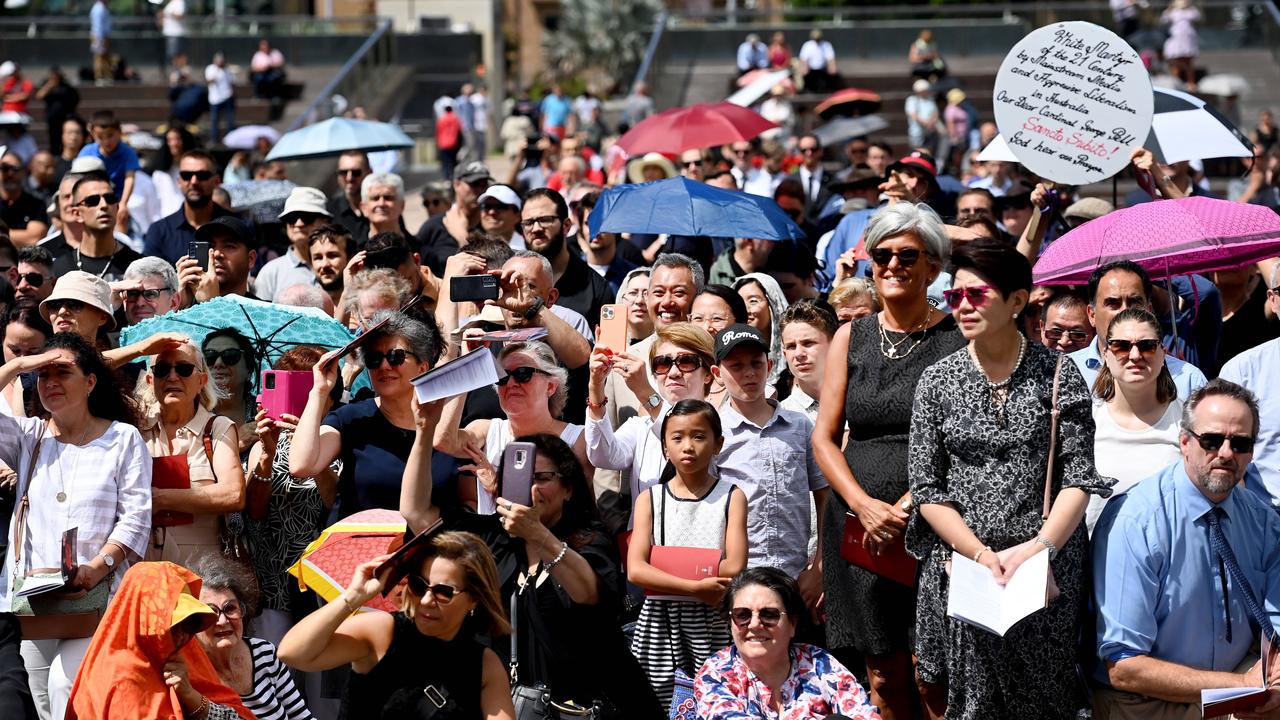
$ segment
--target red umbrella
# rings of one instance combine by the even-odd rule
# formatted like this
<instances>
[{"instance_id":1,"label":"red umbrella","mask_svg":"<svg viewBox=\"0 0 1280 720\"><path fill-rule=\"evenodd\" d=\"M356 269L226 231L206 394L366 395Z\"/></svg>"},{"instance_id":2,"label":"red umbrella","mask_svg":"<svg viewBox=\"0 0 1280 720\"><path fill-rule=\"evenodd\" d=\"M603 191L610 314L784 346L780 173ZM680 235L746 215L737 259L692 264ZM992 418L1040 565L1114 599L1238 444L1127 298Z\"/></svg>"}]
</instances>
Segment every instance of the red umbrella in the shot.
<instances>
[{"instance_id":1,"label":"red umbrella","mask_svg":"<svg viewBox=\"0 0 1280 720\"><path fill-rule=\"evenodd\" d=\"M847 88L832 94L815 108L815 112L825 119L842 115L857 116L876 112L881 108L882 100L880 95L870 90L858 88Z\"/></svg>"},{"instance_id":2,"label":"red umbrella","mask_svg":"<svg viewBox=\"0 0 1280 720\"><path fill-rule=\"evenodd\" d=\"M405 531L405 521L399 513L391 510L373 509L356 513L327 528L307 548L296 564L288 571L298 578L300 589L312 589L328 602L340 595L349 583L357 566L378 556L392 551L398 547ZM365 604L365 608L394 612L398 607L398 596L389 598L378 595Z\"/></svg>"},{"instance_id":3,"label":"red umbrella","mask_svg":"<svg viewBox=\"0 0 1280 720\"><path fill-rule=\"evenodd\" d=\"M640 122L617 141L617 145L632 156L653 152L675 155L688 150L719 146L752 139L764 132L779 127L754 111L726 102L714 103L702 103L691 106L674 108L652 116Z\"/></svg>"}]
</instances>

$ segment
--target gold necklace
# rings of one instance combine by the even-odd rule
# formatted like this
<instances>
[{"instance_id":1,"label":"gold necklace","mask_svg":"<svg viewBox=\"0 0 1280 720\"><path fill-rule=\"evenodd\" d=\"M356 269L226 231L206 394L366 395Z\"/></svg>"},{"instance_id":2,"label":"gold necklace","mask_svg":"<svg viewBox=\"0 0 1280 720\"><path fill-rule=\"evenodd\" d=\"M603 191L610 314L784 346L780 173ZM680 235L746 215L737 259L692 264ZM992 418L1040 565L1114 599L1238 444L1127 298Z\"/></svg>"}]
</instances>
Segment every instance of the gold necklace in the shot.
<instances>
[{"instance_id":1,"label":"gold necklace","mask_svg":"<svg viewBox=\"0 0 1280 720\"><path fill-rule=\"evenodd\" d=\"M921 336L903 353L898 349L908 341L913 339L914 335L924 329L932 315L932 310L930 309L916 328L905 333L903 338L896 342L891 339L881 317L876 318L880 336L880 352L886 359L893 360L903 359L908 356L923 343L925 336Z\"/></svg>"}]
</instances>

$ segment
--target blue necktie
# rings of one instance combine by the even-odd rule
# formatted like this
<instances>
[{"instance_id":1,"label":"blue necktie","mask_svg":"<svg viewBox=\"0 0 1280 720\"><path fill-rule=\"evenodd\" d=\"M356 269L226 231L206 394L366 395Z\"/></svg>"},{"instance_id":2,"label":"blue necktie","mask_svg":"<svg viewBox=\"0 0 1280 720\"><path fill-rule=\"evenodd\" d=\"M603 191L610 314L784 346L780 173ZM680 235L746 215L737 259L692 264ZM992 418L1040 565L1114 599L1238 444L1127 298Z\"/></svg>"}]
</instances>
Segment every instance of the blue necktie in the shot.
<instances>
[{"instance_id":1,"label":"blue necktie","mask_svg":"<svg viewBox=\"0 0 1280 720\"><path fill-rule=\"evenodd\" d=\"M1208 523L1211 546L1242 596L1249 615L1259 627L1260 632L1273 642L1276 638L1271 622L1258 601L1253 589L1241 569L1221 527L1221 518L1225 516L1225 511L1220 507L1215 507L1205 516ZM1231 640L1230 621L1230 611L1229 606L1226 610L1227 616L1227 641Z\"/></svg>"}]
</instances>

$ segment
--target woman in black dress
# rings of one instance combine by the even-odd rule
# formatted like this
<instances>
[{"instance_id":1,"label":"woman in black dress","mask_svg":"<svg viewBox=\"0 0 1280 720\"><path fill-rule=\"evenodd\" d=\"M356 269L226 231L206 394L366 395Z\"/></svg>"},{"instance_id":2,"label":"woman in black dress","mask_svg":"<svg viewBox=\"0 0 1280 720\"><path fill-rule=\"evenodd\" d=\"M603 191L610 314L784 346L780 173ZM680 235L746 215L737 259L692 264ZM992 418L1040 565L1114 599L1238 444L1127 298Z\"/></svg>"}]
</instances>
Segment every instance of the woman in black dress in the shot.
<instances>
[{"instance_id":1,"label":"woman in black dress","mask_svg":"<svg viewBox=\"0 0 1280 720\"><path fill-rule=\"evenodd\" d=\"M886 720L910 718L915 684L910 649L917 591L843 560L840 552L847 513L852 513L865 531L865 547L874 554L901 540L912 509L906 467L908 431L916 382L926 367L964 344L952 317L929 306L926 289L939 275L950 245L940 218L928 206L898 202L881 211L867 226L865 243L873 262L873 278L885 309L839 328L829 350L813 444L818 461L834 492L826 506L823 543L823 575L827 614L827 645L848 667L865 655L871 699ZM936 705L931 699L928 686L919 687L926 709ZM847 422L849 433L848 446L841 452Z\"/></svg>"},{"instance_id":2,"label":"woman in black dress","mask_svg":"<svg viewBox=\"0 0 1280 720\"><path fill-rule=\"evenodd\" d=\"M908 550L920 560L916 647L919 675L928 682L947 682L947 718L970 720L993 718L1073 719L1085 703L1075 665L1076 642L1084 599L1084 564L1088 542L1082 519L1091 493L1108 497L1113 481L1098 477L1094 463L1094 428L1089 391L1074 363L1019 334L1017 318L1027 303L1032 281L1030 264L1012 246L993 240L975 240L953 252L954 286L944 294L969 345L930 366L919 380L912 412L909 449L910 486L919 514L911 519L906 536ZM1049 554L1048 606L1029 615L1000 636L947 616L948 563L954 552L986 567L1001 585L1026 561L1043 551ZM1056 449L1049 443L1054 377L1061 372L1057 404L1060 415ZM1045 475L1050 453L1054 453L1050 508L1045 518Z\"/></svg>"},{"instance_id":3,"label":"woman in black dress","mask_svg":"<svg viewBox=\"0 0 1280 720\"><path fill-rule=\"evenodd\" d=\"M383 557L358 566L350 585L342 594L297 624L283 639L276 654L288 667L312 673L351 664L352 672L342 705L341 718L401 718L421 716L416 712L424 698L436 704L454 704L448 718L514 720L514 711L504 661L475 638L478 633L494 636L510 632L498 595L497 573L492 556L481 538L466 532L444 532L433 538L421 567L408 574L402 612L391 615L379 612L353 613L383 589L383 583L373 574Z\"/></svg>"}]
</instances>

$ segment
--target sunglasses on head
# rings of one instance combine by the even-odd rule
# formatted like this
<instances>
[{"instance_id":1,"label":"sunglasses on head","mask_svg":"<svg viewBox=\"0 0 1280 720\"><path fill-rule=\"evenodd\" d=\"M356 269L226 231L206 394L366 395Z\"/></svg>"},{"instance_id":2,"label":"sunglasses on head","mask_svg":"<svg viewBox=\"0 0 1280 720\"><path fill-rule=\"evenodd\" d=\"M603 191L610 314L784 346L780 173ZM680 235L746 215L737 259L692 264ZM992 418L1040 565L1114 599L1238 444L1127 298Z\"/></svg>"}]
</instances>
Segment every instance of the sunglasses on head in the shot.
<instances>
[{"instance_id":1,"label":"sunglasses on head","mask_svg":"<svg viewBox=\"0 0 1280 720\"><path fill-rule=\"evenodd\" d=\"M452 601L457 594L467 592L467 589L457 588L443 583L431 584L424 578L416 574L410 574L406 576L409 592L418 597L424 598L429 591L440 605L447 604Z\"/></svg>"},{"instance_id":2,"label":"sunglasses on head","mask_svg":"<svg viewBox=\"0 0 1280 720\"><path fill-rule=\"evenodd\" d=\"M131 289L124 291L126 299L137 301L140 297L150 301L156 300L162 292L168 291L168 289Z\"/></svg>"},{"instance_id":3,"label":"sunglasses on head","mask_svg":"<svg viewBox=\"0 0 1280 720\"><path fill-rule=\"evenodd\" d=\"M64 308L73 313L78 313L84 310L86 305L83 301L67 299L61 300L47 301L46 305L51 316L56 314Z\"/></svg>"},{"instance_id":4,"label":"sunglasses on head","mask_svg":"<svg viewBox=\"0 0 1280 720\"><path fill-rule=\"evenodd\" d=\"M1087 339L1088 335L1085 331L1076 329L1051 328L1044 331L1045 337L1055 342L1060 341L1064 335L1073 341L1082 341Z\"/></svg>"},{"instance_id":5,"label":"sunglasses on head","mask_svg":"<svg viewBox=\"0 0 1280 720\"><path fill-rule=\"evenodd\" d=\"M741 629L747 628L751 623L753 617L758 617L760 624L766 627L775 627L786 612L778 608L764 607L757 611L743 607L735 607L730 612L730 617L734 624Z\"/></svg>"},{"instance_id":6,"label":"sunglasses on head","mask_svg":"<svg viewBox=\"0 0 1280 720\"><path fill-rule=\"evenodd\" d=\"M204 350L203 354L207 364L212 367L220 358L225 366L232 366L240 363L244 354L242 350L237 348L228 348L220 351L209 349Z\"/></svg>"},{"instance_id":7,"label":"sunglasses on head","mask_svg":"<svg viewBox=\"0 0 1280 720\"><path fill-rule=\"evenodd\" d=\"M873 263L882 267L887 267L894 257L898 258L899 265L904 268L908 268L914 265L921 257L922 251L915 248L905 248L897 251L884 248L874 248L868 253Z\"/></svg>"},{"instance_id":8,"label":"sunglasses on head","mask_svg":"<svg viewBox=\"0 0 1280 720\"><path fill-rule=\"evenodd\" d=\"M208 181L214 177L214 173L211 171L203 170L201 171L180 171L179 175L182 180L189 182L195 180L202 182Z\"/></svg>"},{"instance_id":9,"label":"sunglasses on head","mask_svg":"<svg viewBox=\"0 0 1280 720\"><path fill-rule=\"evenodd\" d=\"M97 194L89 195L82 199L77 205L90 208L98 206L100 202L105 202L106 205L114 205L118 204L119 200L118 196L113 192L101 194Z\"/></svg>"},{"instance_id":10,"label":"sunglasses on head","mask_svg":"<svg viewBox=\"0 0 1280 720\"><path fill-rule=\"evenodd\" d=\"M703 360L699 356L689 353L682 353L674 355L659 355L652 358L651 363L651 369L655 376L666 376L673 366L677 368L683 373L687 374L695 371L703 366Z\"/></svg>"},{"instance_id":11,"label":"sunglasses on head","mask_svg":"<svg viewBox=\"0 0 1280 720\"><path fill-rule=\"evenodd\" d=\"M43 274L36 272L29 272L27 273L20 273L18 276L19 282L24 281L33 288L39 288L45 283L45 278Z\"/></svg>"},{"instance_id":12,"label":"sunglasses on head","mask_svg":"<svg viewBox=\"0 0 1280 720\"><path fill-rule=\"evenodd\" d=\"M1135 345L1144 356L1153 354L1157 349L1161 347L1161 341L1157 339L1145 339L1134 341L1123 339L1109 339L1106 344L1113 354L1120 356L1128 356Z\"/></svg>"},{"instance_id":13,"label":"sunglasses on head","mask_svg":"<svg viewBox=\"0 0 1280 720\"><path fill-rule=\"evenodd\" d=\"M986 306L989 301L989 292L993 287L986 285L978 285L965 288L954 288L943 291L943 297L949 308L956 311L966 299L973 308L980 308Z\"/></svg>"},{"instance_id":14,"label":"sunglasses on head","mask_svg":"<svg viewBox=\"0 0 1280 720\"><path fill-rule=\"evenodd\" d=\"M1187 432L1196 439L1199 445L1203 450L1216 453L1221 448L1224 441L1228 441L1232 452L1240 454L1247 454L1252 453L1257 439L1251 436L1235 436L1218 433L1207 433L1201 434L1188 430Z\"/></svg>"},{"instance_id":15,"label":"sunglasses on head","mask_svg":"<svg viewBox=\"0 0 1280 720\"><path fill-rule=\"evenodd\" d=\"M197 367L193 364L184 362L176 363L157 362L153 365L152 372L154 378L168 378L171 371L176 371L179 377L184 378L191 377Z\"/></svg>"},{"instance_id":16,"label":"sunglasses on head","mask_svg":"<svg viewBox=\"0 0 1280 720\"><path fill-rule=\"evenodd\" d=\"M499 379L497 383L498 386L505 386L510 380L514 379L516 383L522 385L527 383L532 379L535 374L545 374L543 370L528 366L520 366L507 371L507 375Z\"/></svg>"},{"instance_id":17,"label":"sunglasses on head","mask_svg":"<svg viewBox=\"0 0 1280 720\"><path fill-rule=\"evenodd\" d=\"M367 351L363 353L364 363L367 368L372 370L381 367L384 361L391 367L398 367L404 365L410 355L417 358L417 355L402 348L395 348L385 353L374 351Z\"/></svg>"}]
</instances>

